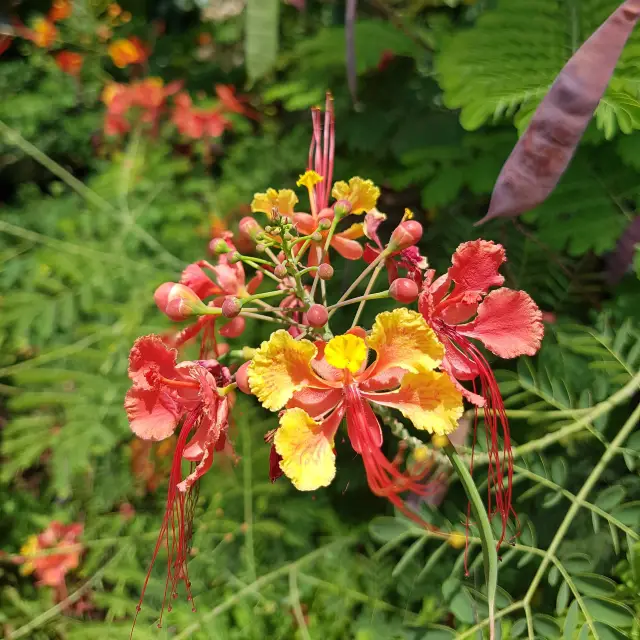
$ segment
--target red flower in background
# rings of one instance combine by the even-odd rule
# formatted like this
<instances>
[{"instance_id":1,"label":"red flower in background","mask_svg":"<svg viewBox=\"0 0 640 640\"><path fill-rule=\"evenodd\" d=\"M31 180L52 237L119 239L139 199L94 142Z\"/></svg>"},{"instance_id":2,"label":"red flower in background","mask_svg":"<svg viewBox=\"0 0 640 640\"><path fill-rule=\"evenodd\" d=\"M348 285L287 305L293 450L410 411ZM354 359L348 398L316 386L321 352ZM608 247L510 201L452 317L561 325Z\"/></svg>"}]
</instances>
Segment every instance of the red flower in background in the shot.
<instances>
[{"instance_id":1,"label":"red flower in background","mask_svg":"<svg viewBox=\"0 0 640 640\"><path fill-rule=\"evenodd\" d=\"M137 339L130 353L128 374L133 383L125 398L125 407L132 431L142 440L159 441L171 437L182 421L172 462L164 517L137 609L139 611L156 557L165 544L168 551L167 580L162 612L165 607L168 592L172 598L177 596L177 587L180 580L185 583L188 599L192 600L187 561L192 533L192 522L197 494L193 487L212 465L214 452L226 448L229 419L229 398L223 388L230 384L231 378L228 369L214 360L177 363L177 351L166 346L158 336L150 335ZM191 472L183 479L181 468L183 458L192 464Z\"/></svg>"},{"instance_id":2,"label":"red flower in background","mask_svg":"<svg viewBox=\"0 0 640 640\"><path fill-rule=\"evenodd\" d=\"M502 532L499 544L503 542L510 513L514 513L511 501L511 492L513 467L508 422L497 382L488 362L473 340L481 342L489 351L502 358L512 358L522 355L534 355L539 349L543 335L542 313L527 293L502 287L504 277L497 272L506 259L504 248L490 241L478 240L461 244L453 255L452 265L445 274L434 280L435 270L428 270L419 300L419 310L445 346L445 355L442 366L457 384L463 395L477 407L483 407L487 436L489 463L489 513L501 512ZM499 424L502 428L503 454L501 459L498 438ZM473 381L473 392L464 388L459 381ZM495 492L496 510L492 510L492 488ZM475 384L478 379L480 384L479 395ZM505 471L507 476L507 487L504 482ZM501 287L490 292L492 287Z\"/></svg>"},{"instance_id":3,"label":"red flower in background","mask_svg":"<svg viewBox=\"0 0 640 640\"><path fill-rule=\"evenodd\" d=\"M48 48L52 46L56 39L58 34L58 31L53 22L44 18L39 18L34 21L32 30L24 29L22 35L32 41L38 48Z\"/></svg>"},{"instance_id":4,"label":"red flower in background","mask_svg":"<svg viewBox=\"0 0 640 640\"><path fill-rule=\"evenodd\" d=\"M124 68L130 65L144 63L148 58L150 54L150 47L136 36L132 36L126 39L119 39L110 44L108 48L108 53L115 65L119 68Z\"/></svg>"},{"instance_id":5,"label":"red flower in background","mask_svg":"<svg viewBox=\"0 0 640 640\"><path fill-rule=\"evenodd\" d=\"M0 35L0 55L1 55L10 47L12 40L11 36L5 35Z\"/></svg>"},{"instance_id":6,"label":"red flower in background","mask_svg":"<svg viewBox=\"0 0 640 640\"><path fill-rule=\"evenodd\" d=\"M62 51L55 54L54 57L55 62L59 69L68 74L74 76L78 76L82 68L84 59L82 55L76 52L68 51Z\"/></svg>"},{"instance_id":7,"label":"red flower in background","mask_svg":"<svg viewBox=\"0 0 640 640\"><path fill-rule=\"evenodd\" d=\"M186 93L179 93L175 99L175 108L172 115L172 121L180 133L186 137L193 139L201 139L209 137L220 137L226 128L230 128L231 124L222 114L221 109L217 107L209 109L205 109L194 107L190 96Z\"/></svg>"},{"instance_id":8,"label":"red flower in background","mask_svg":"<svg viewBox=\"0 0 640 640\"><path fill-rule=\"evenodd\" d=\"M215 84L215 91L223 107L227 112L236 113L255 120L261 119L258 113L245 105L247 98L243 97L238 97L234 85Z\"/></svg>"},{"instance_id":9,"label":"red flower in background","mask_svg":"<svg viewBox=\"0 0 640 640\"><path fill-rule=\"evenodd\" d=\"M37 586L49 586L54 588L57 602L63 600L67 594L65 577L68 572L78 567L82 548L78 542L83 530L83 525L79 523L64 525L57 521L53 521L41 534L30 537L20 551L24 561L20 571L25 575L34 573L37 579ZM51 549L60 549L60 553L51 553ZM41 553L48 550L50 553Z\"/></svg>"},{"instance_id":10,"label":"red flower in background","mask_svg":"<svg viewBox=\"0 0 640 640\"><path fill-rule=\"evenodd\" d=\"M54 0L47 17L51 22L55 22L66 19L72 15L73 7L71 0Z\"/></svg>"}]
</instances>

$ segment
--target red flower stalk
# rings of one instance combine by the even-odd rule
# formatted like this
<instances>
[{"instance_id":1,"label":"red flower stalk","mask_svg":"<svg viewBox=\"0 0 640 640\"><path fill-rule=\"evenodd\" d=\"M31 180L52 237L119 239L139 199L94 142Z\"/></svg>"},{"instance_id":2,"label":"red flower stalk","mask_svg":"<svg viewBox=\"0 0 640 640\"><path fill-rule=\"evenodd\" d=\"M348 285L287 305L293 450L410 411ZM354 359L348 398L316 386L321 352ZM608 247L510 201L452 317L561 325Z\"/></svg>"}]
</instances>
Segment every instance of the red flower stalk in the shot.
<instances>
[{"instance_id":1,"label":"red flower stalk","mask_svg":"<svg viewBox=\"0 0 640 640\"><path fill-rule=\"evenodd\" d=\"M397 236L402 230L402 224L411 224L410 232L402 235L411 236L414 241L410 246L405 246L390 254L385 262L390 286L400 276L399 269L406 270L406 277L416 282L418 286L422 286L422 272L427 266L427 259L420 254L419 248L415 245L421 237L421 227L418 234L418 228L421 224L410 219L408 209L403 220L394 232ZM374 245L367 243L364 248L363 259L370 265L385 249L378 235L379 226L386 220L386 215L374 209L365 216L364 231L366 237L373 241Z\"/></svg>"},{"instance_id":2,"label":"red flower stalk","mask_svg":"<svg viewBox=\"0 0 640 640\"><path fill-rule=\"evenodd\" d=\"M193 599L188 573L187 562L192 533L192 524L197 496L197 482L209 469L213 461L214 452L222 450L227 443L227 433L229 422L229 397L219 390L231 383L229 371L214 360L177 363L177 351L167 347L158 336L151 335L139 338L132 347L129 363L129 376L134 384L125 397L125 407L132 431L143 440L157 441L169 438L182 421L172 462L164 517L145 580L134 620L135 624L157 555L164 545L167 549L167 575L161 614L158 626L161 625L167 597L176 598L178 582L184 581L189 601ZM182 459L191 463L190 473L183 479Z\"/></svg>"},{"instance_id":3,"label":"red flower stalk","mask_svg":"<svg viewBox=\"0 0 640 640\"><path fill-rule=\"evenodd\" d=\"M489 514L501 513L502 532L498 545L503 542L509 517L514 511L511 498L513 466L508 422L498 384L487 360L472 340L478 340L491 352L502 358L512 358L522 355L534 355L539 349L543 335L542 313L527 293L502 287L505 278L497 272L506 258L503 246L489 241L478 240L461 244L453 255L452 266L446 274L434 280L434 270L427 271L422 292L419 299L419 310L445 346L445 356L441 365L456 383L463 395L477 407L483 407L489 460ZM464 388L459 381L473 381L473 392ZM503 437L502 456L500 451L499 436L500 429ZM492 507L492 492L495 492L495 507ZM480 384L479 394L475 384L478 379ZM490 292L491 287L501 287Z\"/></svg>"}]
</instances>

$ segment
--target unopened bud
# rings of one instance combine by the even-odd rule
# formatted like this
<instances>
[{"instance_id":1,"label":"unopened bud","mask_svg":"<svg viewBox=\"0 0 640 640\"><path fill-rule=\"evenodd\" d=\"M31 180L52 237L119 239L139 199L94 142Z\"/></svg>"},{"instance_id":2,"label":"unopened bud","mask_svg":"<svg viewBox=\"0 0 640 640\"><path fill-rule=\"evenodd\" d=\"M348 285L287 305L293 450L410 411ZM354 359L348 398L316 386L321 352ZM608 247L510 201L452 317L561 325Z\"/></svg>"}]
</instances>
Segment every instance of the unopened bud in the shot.
<instances>
[{"instance_id":1,"label":"unopened bud","mask_svg":"<svg viewBox=\"0 0 640 640\"><path fill-rule=\"evenodd\" d=\"M347 200L338 200L334 205L334 212L336 216L341 217L348 215L351 211L353 205Z\"/></svg>"},{"instance_id":2,"label":"unopened bud","mask_svg":"<svg viewBox=\"0 0 640 640\"><path fill-rule=\"evenodd\" d=\"M241 261L241 255L239 252L235 251L229 255L227 259L229 264L235 264Z\"/></svg>"},{"instance_id":3,"label":"unopened bud","mask_svg":"<svg viewBox=\"0 0 640 640\"><path fill-rule=\"evenodd\" d=\"M274 270L274 275L278 278L282 279L282 278L286 277L287 273L287 267L285 263L281 263L276 266Z\"/></svg>"},{"instance_id":4,"label":"unopened bud","mask_svg":"<svg viewBox=\"0 0 640 640\"><path fill-rule=\"evenodd\" d=\"M232 296L227 296L224 300L221 308L223 316L227 318L234 318L239 315L242 308L240 301L236 298Z\"/></svg>"},{"instance_id":5,"label":"unopened bud","mask_svg":"<svg viewBox=\"0 0 640 640\"><path fill-rule=\"evenodd\" d=\"M322 235L320 232L316 231L311 236L311 240L315 243L321 243L323 239Z\"/></svg>"},{"instance_id":6,"label":"unopened bud","mask_svg":"<svg viewBox=\"0 0 640 640\"><path fill-rule=\"evenodd\" d=\"M211 241L209 246L212 253L220 255L221 254L225 254L230 252L231 250L228 243L224 239L220 238L216 238Z\"/></svg>"},{"instance_id":7,"label":"unopened bud","mask_svg":"<svg viewBox=\"0 0 640 640\"><path fill-rule=\"evenodd\" d=\"M260 253L264 253L266 250L266 245L262 243L260 243L256 245L256 251Z\"/></svg>"},{"instance_id":8,"label":"unopened bud","mask_svg":"<svg viewBox=\"0 0 640 640\"><path fill-rule=\"evenodd\" d=\"M318 229L322 231L325 231L331 228L332 222L329 218L324 218L319 221L318 225Z\"/></svg>"},{"instance_id":9,"label":"unopened bud","mask_svg":"<svg viewBox=\"0 0 640 640\"><path fill-rule=\"evenodd\" d=\"M177 321L184 320L195 315L201 315L207 312L207 308L193 290L186 286L175 283L168 282L159 286L154 293L154 299L159 309L172 320Z\"/></svg>"},{"instance_id":10,"label":"unopened bud","mask_svg":"<svg viewBox=\"0 0 640 640\"><path fill-rule=\"evenodd\" d=\"M318 304L313 304L310 308L306 315L307 315L307 322L309 326L316 328L323 327L327 323L328 319L328 313L326 308L322 305Z\"/></svg>"},{"instance_id":11,"label":"unopened bud","mask_svg":"<svg viewBox=\"0 0 640 640\"><path fill-rule=\"evenodd\" d=\"M262 229L258 222L254 218L247 216L240 220L239 224L239 228L242 233L248 236L255 241L257 235L262 231Z\"/></svg>"},{"instance_id":12,"label":"unopened bud","mask_svg":"<svg viewBox=\"0 0 640 640\"><path fill-rule=\"evenodd\" d=\"M329 207L322 209L318 214L318 221L326 220L333 221L336 215L333 209Z\"/></svg>"},{"instance_id":13,"label":"unopened bud","mask_svg":"<svg viewBox=\"0 0 640 640\"><path fill-rule=\"evenodd\" d=\"M410 303L416 300L419 294L418 285L413 280L406 278L399 278L394 280L389 289L389 295L394 299L402 303Z\"/></svg>"},{"instance_id":14,"label":"unopened bud","mask_svg":"<svg viewBox=\"0 0 640 640\"><path fill-rule=\"evenodd\" d=\"M239 390L246 394L250 394L251 392L248 380L248 368L252 361L247 361L241 365L236 373L236 377L235 379Z\"/></svg>"},{"instance_id":15,"label":"unopened bud","mask_svg":"<svg viewBox=\"0 0 640 640\"><path fill-rule=\"evenodd\" d=\"M291 233L287 232L285 232L283 236L284 240L288 241L286 242L291 242L294 238L294 237Z\"/></svg>"},{"instance_id":16,"label":"unopened bud","mask_svg":"<svg viewBox=\"0 0 640 640\"><path fill-rule=\"evenodd\" d=\"M318 275L321 280L330 280L334 274L334 270L332 266L326 263L324 263L319 266L318 271Z\"/></svg>"},{"instance_id":17,"label":"unopened bud","mask_svg":"<svg viewBox=\"0 0 640 640\"><path fill-rule=\"evenodd\" d=\"M271 226L267 225L268 226L265 226L264 230L267 234L271 234L275 231L274 230Z\"/></svg>"},{"instance_id":18,"label":"unopened bud","mask_svg":"<svg viewBox=\"0 0 640 640\"><path fill-rule=\"evenodd\" d=\"M393 232L391 236L388 248L393 251L397 251L405 249L416 244L420 241L423 232L422 225L418 222L414 220L406 220L399 225Z\"/></svg>"}]
</instances>

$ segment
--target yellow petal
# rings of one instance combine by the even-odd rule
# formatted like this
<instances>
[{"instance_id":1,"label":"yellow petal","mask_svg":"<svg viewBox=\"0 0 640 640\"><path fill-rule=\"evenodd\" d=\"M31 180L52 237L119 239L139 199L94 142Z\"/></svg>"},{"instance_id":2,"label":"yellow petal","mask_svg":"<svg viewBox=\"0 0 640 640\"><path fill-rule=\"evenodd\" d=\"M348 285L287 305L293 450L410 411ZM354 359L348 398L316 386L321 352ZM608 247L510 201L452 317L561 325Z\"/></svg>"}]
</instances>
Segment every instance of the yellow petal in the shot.
<instances>
[{"instance_id":1,"label":"yellow petal","mask_svg":"<svg viewBox=\"0 0 640 640\"><path fill-rule=\"evenodd\" d=\"M371 334L367 340L368 346L377 352L377 359L375 369L376 374L384 370L394 367L399 367L414 373L424 370L432 370L440 364L444 355L444 348L433 331L427 324L421 314L405 308L399 308L392 311L380 313L376 318Z\"/></svg>"},{"instance_id":2,"label":"yellow petal","mask_svg":"<svg viewBox=\"0 0 640 640\"><path fill-rule=\"evenodd\" d=\"M384 393L363 393L364 397L373 402L397 409L418 428L440 436L453 432L458 426L458 421L463 415L463 404L461 394L456 388L447 374L431 371L424 371L419 373L408 373L403 377L400 388L396 391Z\"/></svg>"},{"instance_id":3,"label":"yellow petal","mask_svg":"<svg viewBox=\"0 0 640 640\"><path fill-rule=\"evenodd\" d=\"M353 373L357 372L366 360L367 356L367 347L365 341L359 336L351 334L333 337L326 345L324 352L324 358L330 365L338 369L347 369Z\"/></svg>"},{"instance_id":4,"label":"yellow petal","mask_svg":"<svg viewBox=\"0 0 640 640\"><path fill-rule=\"evenodd\" d=\"M291 189L283 189L278 191L270 187L266 193L256 193L251 204L251 208L252 212L261 212L266 214L272 219L275 208L280 215L287 216L293 215L295 204L299 201L296 195Z\"/></svg>"},{"instance_id":5,"label":"yellow petal","mask_svg":"<svg viewBox=\"0 0 640 640\"><path fill-rule=\"evenodd\" d=\"M321 182L324 178L314 171L310 170L302 174L297 182L297 186L304 186L311 190L315 184Z\"/></svg>"},{"instance_id":6,"label":"yellow petal","mask_svg":"<svg viewBox=\"0 0 640 640\"><path fill-rule=\"evenodd\" d=\"M335 456L333 449L333 437L323 431L322 425L314 420L303 410L299 408L293 408L284 412L280 420L280 428L275 432L274 443L277 452L282 458L280 466L285 475L289 478L297 489L303 491L312 491L330 484L336 474Z\"/></svg>"},{"instance_id":7,"label":"yellow petal","mask_svg":"<svg viewBox=\"0 0 640 640\"><path fill-rule=\"evenodd\" d=\"M363 223L356 223L351 225L348 229L338 234L340 237L353 240L357 240L365 235Z\"/></svg>"},{"instance_id":8,"label":"yellow petal","mask_svg":"<svg viewBox=\"0 0 640 640\"><path fill-rule=\"evenodd\" d=\"M358 214L367 212L375 207L381 191L375 186L371 180L365 180L359 177L354 177L350 179L348 184L343 181L336 182L333 187L332 196L337 200L348 200L352 205L351 213Z\"/></svg>"},{"instance_id":9,"label":"yellow petal","mask_svg":"<svg viewBox=\"0 0 640 640\"><path fill-rule=\"evenodd\" d=\"M264 407L273 411L281 409L291 398L294 392L308 386L314 378L310 363L317 353L316 347L310 342L306 340L296 341L286 330L278 330L272 334L269 340L262 343L256 351L251 363L248 368L248 380L251 390L257 397Z\"/></svg>"}]
</instances>

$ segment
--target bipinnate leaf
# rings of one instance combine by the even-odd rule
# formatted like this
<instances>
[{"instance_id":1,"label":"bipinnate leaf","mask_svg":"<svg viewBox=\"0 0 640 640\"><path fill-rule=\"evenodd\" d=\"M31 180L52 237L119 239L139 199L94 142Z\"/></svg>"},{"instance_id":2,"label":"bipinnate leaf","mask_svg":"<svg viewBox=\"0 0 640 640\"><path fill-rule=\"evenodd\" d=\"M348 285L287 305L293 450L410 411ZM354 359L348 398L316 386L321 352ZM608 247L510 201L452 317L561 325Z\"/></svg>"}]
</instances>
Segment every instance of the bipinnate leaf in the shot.
<instances>
[{"instance_id":1,"label":"bipinnate leaf","mask_svg":"<svg viewBox=\"0 0 640 640\"><path fill-rule=\"evenodd\" d=\"M587 126L606 89L625 44L640 16L640 0L626 0L575 53L557 77L549 92L536 111L527 129L516 145L500 173L493 192L488 213L478 224L499 217L513 217L532 209L545 200L555 187L568 165Z\"/></svg>"}]
</instances>

